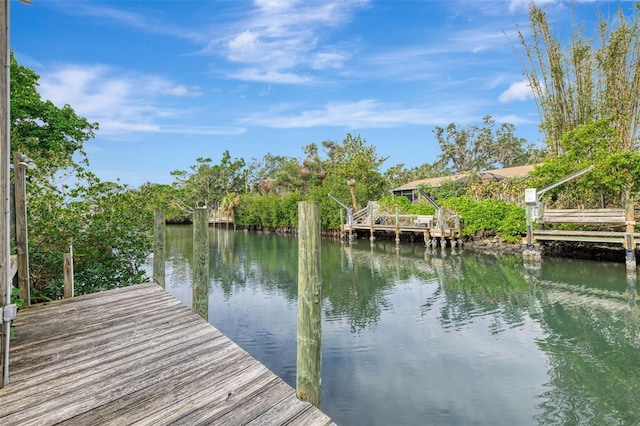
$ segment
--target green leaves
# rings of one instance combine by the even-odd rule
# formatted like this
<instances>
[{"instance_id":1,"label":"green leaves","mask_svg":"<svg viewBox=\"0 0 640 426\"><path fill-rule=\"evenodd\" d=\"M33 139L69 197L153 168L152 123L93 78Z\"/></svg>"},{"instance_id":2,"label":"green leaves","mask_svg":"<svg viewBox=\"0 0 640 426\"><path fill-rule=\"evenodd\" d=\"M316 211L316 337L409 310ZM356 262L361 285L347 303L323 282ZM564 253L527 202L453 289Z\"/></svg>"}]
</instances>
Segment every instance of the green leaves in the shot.
<instances>
[{"instance_id":1,"label":"green leaves","mask_svg":"<svg viewBox=\"0 0 640 426\"><path fill-rule=\"evenodd\" d=\"M166 218L171 221L181 221L188 220L191 216L193 208L205 206L212 207L218 205L228 194L244 192L247 172L244 159L232 159L229 151L225 149L219 164L213 164L211 158L200 157L196 159L196 164L191 166L191 172L183 171L173 171L172 174L175 178L173 185L177 198L173 197L173 207L178 209L179 213Z\"/></svg>"},{"instance_id":2,"label":"green leaves","mask_svg":"<svg viewBox=\"0 0 640 426\"><path fill-rule=\"evenodd\" d=\"M472 125L460 127L453 123L444 128L436 125L433 131L436 136L442 152L438 160L442 168L449 168L454 173L485 170L498 167L508 167L526 164L534 160L539 154L532 146L527 144L525 139L515 136L515 126L509 123L503 123L495 130L496 122L489 116L484 116L483 121L483 126Z\"/></svg>"},{"instance_id":3,"label":"green leaves","mask_svg":"<svg viewBox=\"0 0 640 426\"><path fill-rule=\"evenodd\" d=\"M42 100L37 90L39 76L31 70L18 64L12 53L11 61L11 147L13 151L23 152L35 161L38 166L38 174L52 176L61 169L74 168L87 164L83 149L83 144L94 136L94 132L98 129L98 124L89 122L86 118L78 116L70 106L57 107L50 101ZM79 154L80 160L75 161L73 156Z\"/></svg>"},{"instance_id":4,"label":"green leaves","mask_svg":"<svg viewBox=\"0 0 640 426\"><path fill-rule=\"evenodd\" d=\"M29 232L31 279L36 300L59 299L62 294L62 261L64 253L69 252L69 245L73 243L76 294L83 294L143 282L146 278L141 268L151 247L151 235L153 224L151 209L144 193L113 182L93 182L87 185L85 181L77 183L70 192L74 198L69 198L61 192L49 191L29 199Z\"/></svg>"},{"instance_id":5,"label":"green leaves","mask_svg":"<svg viewBox=\"0 0 640 426\"><path fill-rule=\"evenodd\" d=\"M640 16L637 11L631 19L624 16L621 4L613 17L602 14L594 32L596 36L591 40L584 35L582 24L573 25L571 39L565 46L553 35L545 13L532 2L530 6L530 31L525 33L518 29L519 41L524 50L521 58L527 79L540 113L541 125L550 152L559 155L563 153L562 139L577 127L609 118L615 137L616 144L612 149L632 152L636 149L638 133L638 118L640 114Z\"/></svg>"},{"instance_id":6,"label":"green leaves","mask_svg":"<svg viewBox=\"0 0 640 426\"><path fill-rule=\"evenodd\" d=\"M475 201L466 195L461 197L448 199L442 202L443 207L451 209L461 216L463 225L463 235L468 236L478 236L482 237L496 235L509 242L519 242L526 229L525 212L523 208L514 203L510 203L498 200L490 199Z\"/></svg>"}]
</instances>

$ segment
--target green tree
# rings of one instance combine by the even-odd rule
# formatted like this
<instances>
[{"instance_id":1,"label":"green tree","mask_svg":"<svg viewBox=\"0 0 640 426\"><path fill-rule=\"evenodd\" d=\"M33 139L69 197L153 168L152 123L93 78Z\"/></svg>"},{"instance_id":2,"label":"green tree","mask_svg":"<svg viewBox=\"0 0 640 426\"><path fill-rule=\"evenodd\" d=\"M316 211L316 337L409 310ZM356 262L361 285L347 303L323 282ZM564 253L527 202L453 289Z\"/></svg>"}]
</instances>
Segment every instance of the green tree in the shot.
<instances>
[{"instance_id":1,"label":"green tree","mask_svg":"<svg viewBox=\"0 0 640 426\"><path fill-rule=\"evenodd\" d=\"M627 199L640 191L640 153L621 150L611 150L611 146L619 145L613 120L601 119L586 124L580 125L564 134L559 141L558 146L562 154L551 153L544 164L535 169L533 175L538 187L552 183L572 173L589 166L594 166L593 170L569 185L563 185L547 196L549 202L561 207L590 206L623 206Z\"/></svg>"},{"instance_id":2,"label":"green tree","mask_svg":"<svg viewBox=\"0 0 640 426\"><path fill-rule=\"evenodd\" d=\"M178 170L171 172L175 179L173 185L176 190L180 192L183 200L181 204L183 216L190 216L193 208L200 206L212 207L218 205L226 197L232 194L244 192L247 185L247 172L244 159L232 159L229 151L225 149L219 164L214 164L210 158L198 157L195 164L190 167L192 172Z\"/></svg>"},{"instance_id":3,"label":"green tree","mask_svg":"<svg viewBox=\"0 0 640 426\"><path fill-rule=\"evenodd\" d=\"M352 200L352 187L358 209L371 200L376 200L386 192L385 180L380 169L387 158L379 157L374 146L367 146L365 140L358 135L354 137L349 132L341 144L333 141L324 141L322 145L327 156L323 164L326 175L321 184L310 191L310 198L321 201L321 211L324 228L336 228L339 224L339 207L326 196L330 193L343 201Z\"/></svg>"},{"instance_id":4,"label":"green tree","mask_svg":"<svg viewBox=\"0 0 640 426\"><path fill-rule=\"evenodd\" d=\"M387 169L384 173L384 177L388 189L390 190L411 181L416 180L451 175L451 170L443 166L438 160L433 163L425 163L419 166L408 169L402 164L398 164Z\"/></svg>"},{"instance_id":5,"label":"green tree","mask_svg":"<svg viewBox=\"0 0 640 426\"><path fill-rule=\"evenodd\" d=\"M595 40L591 40L583 34L583 25L577 22L572 25L572 38L565 46L552 33L545 11L532 2L529 11L529 32L518 30L519 41L524 51L520 54L527 80L536 101L541 120L541 128L544 133L549 150L556 154L562 154L561 139L568 132L578 127L603 119L610 119L616 137L609 140L615 144L608 147L614 151L635 151L637 147L638 124L640 112L640 5L635 4L635 15L630 18L624 16L621 4L613 19L607 20L602 14L595 30Z\"/></svg>"},{"instance_id":6,"label":"green tree","mask_svg":"<svg viewBox=\"0 0 640 426\"><path fill-rule=\"evenodd\" d=\"M10 109L11 123L11 149L25 153L38 164L38 171L33 173L50 176L68 168L75 168L88 165L83 147L84 143L94 137L94 133L98 128L98 123L91 123L85 118L76 115L71 106L65 105L61 108L56 107L50 100L42 100L37 91L39 76L31 70L19 65L12 53L10 74L11 82L11 105Z\"/></svg>"},{"instance_id":7,"label":"green tree","mask_svg":"<svg viewBox=\"0 0 640 426\"><path fill-rule=\"evenodd\" d=\"M82 145L92 137L98 125L76 115L69 104L59 108L49 101L42 100L37 90L39 75L20 65L11 57L11 150L23 152L35 161L39 168L28 171L27 180L30 268L30 275L34 299L58 298L62 293L62 255L68 251L70 242L74 244L76 288L79 294L141 282L145 278L141 268L148 252L152 223L146 199L137 192L117 183L102 182L87 169L88 162Z\"/></svg>"},{"instance_id":8,"label":"green tree","mask_svg":"<svg viewBox=\"0 0 640 426\"><path fill-rule=\"evenodd\" d=\"M459 173L473 171L480 171L492 168L517 166L529 163L537 156L537 152L533 146L527 143L525 139L515 136L515 125L508 123L503 123L496 129L496 122L489 116L484 116L483 121L483 126L470 125L461 128L454 123L449 124L446 128L436 126L433 131L436 137L442 152L439 158L440 167L449 168L454 173Z\"/></svg>"}]
</instances>

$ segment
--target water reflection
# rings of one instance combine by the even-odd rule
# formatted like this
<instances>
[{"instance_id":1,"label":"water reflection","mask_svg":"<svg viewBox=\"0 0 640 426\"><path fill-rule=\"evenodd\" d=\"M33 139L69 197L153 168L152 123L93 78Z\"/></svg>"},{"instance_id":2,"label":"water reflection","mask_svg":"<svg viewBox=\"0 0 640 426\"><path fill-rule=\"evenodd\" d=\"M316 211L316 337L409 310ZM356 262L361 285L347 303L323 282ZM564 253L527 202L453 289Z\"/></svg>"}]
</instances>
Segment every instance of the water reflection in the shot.
<instances>
[{"instance_id":1,"label":"water reflection","mask_svg":"<svg viewBox=\"0 0 640 426\"><path fill-rule=\"evenodd\" d=\"M493 256L457 249L424 248L421 244L365 243L350 244L322 243L323 319L323 408L339 424L637 424L640 413L635 396L640 388L638 356L640 328L635 280L627 279L624 264L543 258L542 264L524 265L520 256ZM211 322L289 383L295 386L295 362L297 279L297 239L211 229L209 296ZM167 288L186 303L190 302L191 227L167 228Z\"/></svg>"}]
</instances>

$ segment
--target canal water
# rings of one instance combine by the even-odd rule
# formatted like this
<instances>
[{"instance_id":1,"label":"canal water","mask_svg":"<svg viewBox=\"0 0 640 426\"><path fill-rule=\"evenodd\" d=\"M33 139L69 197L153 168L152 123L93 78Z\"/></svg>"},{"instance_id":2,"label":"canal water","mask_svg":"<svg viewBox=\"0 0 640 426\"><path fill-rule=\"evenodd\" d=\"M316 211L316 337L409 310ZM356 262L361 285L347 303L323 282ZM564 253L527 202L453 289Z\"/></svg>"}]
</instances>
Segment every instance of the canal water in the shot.
<instances>
[{"instance_id":1,"label":"canal water","mask_svg":"<svg viewBox=\"0 0 640 426\"><path fill-rule=\"evenodd\" d=\"M543 258L540 267L525 267L519 255L489 255L463 249L424 248L421 243L404 243L396 249L395 243L360 240L351 245L332 241L322 242L322 409L339 425L593 425L640 424L640 321L634 280L627 280L624 264L563 259ZM297 239L272 235L210 228L209 322L295 388L297 291ZM192 227L186 226L167 227L167 290L191 307Z\"/></svg>"}]
</instances>

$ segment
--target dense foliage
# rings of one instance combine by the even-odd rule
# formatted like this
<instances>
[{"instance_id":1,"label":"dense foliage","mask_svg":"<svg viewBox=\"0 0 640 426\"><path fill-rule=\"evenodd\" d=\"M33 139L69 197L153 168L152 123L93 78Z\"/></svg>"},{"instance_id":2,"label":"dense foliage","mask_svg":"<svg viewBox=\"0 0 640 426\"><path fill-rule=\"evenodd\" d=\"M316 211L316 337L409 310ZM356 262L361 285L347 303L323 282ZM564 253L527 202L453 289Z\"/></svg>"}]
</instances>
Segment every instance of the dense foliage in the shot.
<instances>
[{"instance_id":1,"label":"dense foliage","mask_svg":"<svg viewBox=\"0 0 640 426\"><path fill-rule=\"evenodd\" d=\"M62 294L63 254L69 252L71 243L74 249L76 293L81 294L141 282L145 279L141 269L149 249L152 219L144 197L140 193L118 183L102 182L87 169L88 163L82 145L92 137L98 125L76 115L69 105L59 108L49 101L43 101L37 91L39 75L20 65L11 57L11 149L28 155L39 167L27 173L27 180L30 274L33 298L37 300L57 298Z\"/></svg>"},{"instance_id":2,"label":"dense foliage","mask_svg":"<svg viewBox=\"0 0 640 426\"><path fill-rule=\"evenodd\" d=\"M640 165L638 150L638 120L640 109L640 7L636 4L634 16L624 17L621 4L613 19L608 20L602 14L594 31L594 40L584 34L584 27L578 23L572 25L572 38L565 46L553 35L544 10L530 3L530 32L518 31L520 43L523 49L521 56L528 83L532 90L541 118L541 128L545 135L548 155L543 166L536 171L537 182L542 186L588 166L594 166L594 170L578 181L552 192L549 202L561 207L603 207L624 205L626 201L637 197Z\"/></svg>"},{"instance_id":3,"label":"dense foliage","mask_svg":"<svg viewBox=\"0 0 640 426\"><path fill-rule=\"evenodd\" d=\"M362 208L371 200L378 200L381 209L389 213L434 215L431 204L412 204L407 198L388 196L390 190L409 181L465 172L465 183L447 183L428 190L450 214L460 214L465 237L497 236L507 241L519 241L525 230L524 209L520 206L525 187L541 188L591 165L594 169L582 178L547 192L545 201L559 207L617 207L640 192L640 155L638 148L637 122L640 105L640 18L627 19L619 12L613 25L601 18L597 43L591 43L576 25L570 45L564 47L553 35L543 11L532 3L530 11L530 33L519 31L525 74L539 108L542 129L546 137L545 146L537 149L516 134L515 125L495 122L489 115L483 118L482 124L435 126L433 131L442 154L433 162L410 168L398 163L381 170L386 161L361 136L348 133L341 142L328 140L303 146L301 158L269 154L249 162L223 151L218 163L207 157L197 158L189 170L174 170L172 185L148 183L136 189L114 182L102 182L89 171L83 144L93 137L98 125L76 115L70 105L58 107L38 95L38 75L11 59L11 149L25 153L38 164L38 169L28 173L29 236L33 293L39 299L59 297L62 291L62 257L73 243L77 292L84 293L139 282L145 278L140 268L150 247L153 209L162 209L170 222L189 222L195 207L206 206L234 219L236 225L260 228L296 228L298 201L319 200L323 229L339 229L342 207L327 195L331 194L354 211ZM480 180L477 171L540 162L530 178L488 182Z\"/></svg>"},{"instance_id":4,"label":"dense foliage","mask_svg":"<svg viewBox=\"0 0 640 426\"><path fill-rule=\"evenodd\" d=\"M489 116L484 116L483 121L483 126L471 125L464 127L457 126L454 122L445 127L435 126L434 131L442 153L438 160L442 167L450 169L454 173L459 173L522 165L531 163L536 161L540 154L532 145L527 144L526 140L515 135L515 126L509 123L503 123L496 129L496 122Z\"/></svg>"},{"instance_id":5,"label":"dense foliage","mask_svg":"<svg viewBox=\"0 0 640 426\"><path fill-rule=\"evenodd\" d=\"M496 235L506 241L511 242L519 242L526 230L525 213L524 209L516 204L493 199L488 199L476 201L466 195L458 198L452 198L442 201L443 208L455 211L461 218L462 227L464 236L473 236L486 237Z\"/></svg>"},{"instance_id":6,"label":"dense foliage","mask_svg":"<svg viewBox=\"0 0 640 426\"><path fill-rule=\"evenodd\" d=\"M525 68L525 74L538 106L541 119L541 128L545 134L549 150L557 154L562 152L560 142L564 135L578 127L603 119L610 119L616 144L611 146L611 150L633 151L637 149L638 121L640 114L640 13L640 6L636 4L634 16L629 18L624 15L621 4L612 20L602 14L594 31L595 40L584 34L584 27L576 20L572 27L572 37L565 46L552 32L544 10L531 1L530 8L529 31L517 31L523 51L520 56Z\"/></svg>"}]
</instances>

